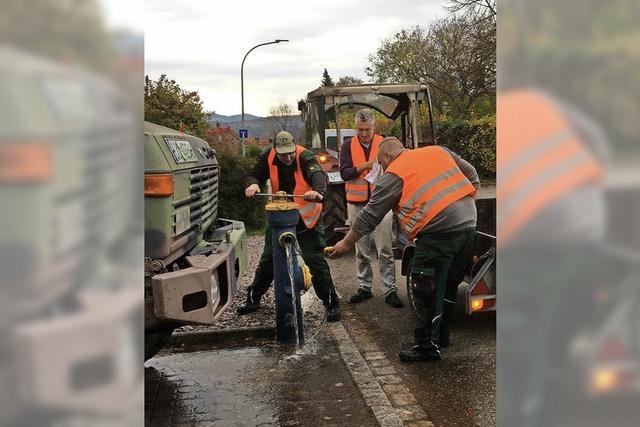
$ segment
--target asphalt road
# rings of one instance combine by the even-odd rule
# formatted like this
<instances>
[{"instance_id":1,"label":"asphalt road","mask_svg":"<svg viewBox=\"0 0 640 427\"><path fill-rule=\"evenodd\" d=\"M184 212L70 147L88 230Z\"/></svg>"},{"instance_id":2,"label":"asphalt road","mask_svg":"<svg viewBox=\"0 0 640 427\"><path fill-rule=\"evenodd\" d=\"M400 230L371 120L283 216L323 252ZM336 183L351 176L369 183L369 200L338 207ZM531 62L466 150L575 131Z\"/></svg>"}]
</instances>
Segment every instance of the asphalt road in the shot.
<instances>
[{"instance_id":1,"label":"asphalt road","mask_svg":"<svg viewBox=\"0 0 640 427\"><path fill-rule=\"evenodd\" d=\"M349 256L336 260L329 260L334 282L342 297L343 323L356 342L357 335L364 333L383 351L430 420L437 426L494 426L496 422L496 351L495 312L468 316L459 311L452 326L451 341L453 345L444 351L442 361L411 364L400 361L396 353L412 345L413 316L408 305L401 309L395 309L384 303L381 286L376 273L377 261L374 266L373 298L354 306L347 302L348 298L356 289L355 257ZM407 303L405 278L399 274L400 266L398 261L397 265L399 294L403 302Z\"/></svg>"},{"instance_id":2,"label":"asphalt road","mask_svg":"<svg viewBox=\"0 0 640 427\"><path fill-rule=\"evenodd\" d=\"M442 361L413 364L401 363L396 354L412 344L413 316L409 307L398 309L385 305L374 265L374 298L357 305L349 305L348 298L356 289L355 260L352 255L336 260L329 260L333 279L342 298L342 325L328 324L322 321L323 309L314 296L315 308L305 311L305 335L310 338L302 349L296 350L277 345L270 340L261 343L241 342L233 346L219 345L168 350L147 362L145 374L146 395L145 410L147 425L303 425L307 426L348 425L396 425L381 422L381 401L399 416L405 426L494 426L496 421L495 340L495 314L468 316L458 313L452 328L452 346L445 350ZM231 310L220 325L206 330L239 328L249 326L273 326L273 307L265 307L256 314L238 317ZM263 239L249 238L252 260L260 255ZM400 276L398 264L399 296L407 303L404 277ZM264 305L273 305L272 290L263 299ZM250 282L252 270L242 282ZM242 300L245 294L243 288L238 295ZM354 363L353 354L361 363Z\"/></svg>"}]
</instances>

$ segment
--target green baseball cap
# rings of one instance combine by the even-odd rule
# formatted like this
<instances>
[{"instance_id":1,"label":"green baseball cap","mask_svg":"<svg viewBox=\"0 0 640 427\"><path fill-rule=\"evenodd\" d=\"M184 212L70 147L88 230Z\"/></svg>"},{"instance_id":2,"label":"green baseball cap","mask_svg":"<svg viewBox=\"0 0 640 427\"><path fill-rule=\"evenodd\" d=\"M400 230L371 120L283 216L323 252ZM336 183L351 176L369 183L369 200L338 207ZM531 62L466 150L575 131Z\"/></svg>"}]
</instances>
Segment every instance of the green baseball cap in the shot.
<instances>
[{"instance_id":1,"label":"green baseball cap","mask_svg":"<svg viewBox=\"0 0 640 427\"><path fill-rule=\"evenodd\" d=\"M296 148L293 136L288 132L282 131L277 134L274 145L275 149L278 154L287 154L295 152Z\"/></svg>"}]
</instances>

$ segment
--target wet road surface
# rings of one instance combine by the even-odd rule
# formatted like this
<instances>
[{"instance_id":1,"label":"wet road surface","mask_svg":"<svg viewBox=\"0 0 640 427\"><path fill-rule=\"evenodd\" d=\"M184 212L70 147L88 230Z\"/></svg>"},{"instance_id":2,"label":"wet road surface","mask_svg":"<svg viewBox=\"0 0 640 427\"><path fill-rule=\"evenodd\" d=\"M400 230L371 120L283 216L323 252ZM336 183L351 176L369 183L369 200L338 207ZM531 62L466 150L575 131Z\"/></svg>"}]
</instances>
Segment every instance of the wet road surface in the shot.
<instances>
[{"instance_id":1,"label":"wet road surface","mask_svg":"<svg viewBox=\"0 0 640 427\"><path fill-rule=\"evenodd\" d=\"M147 362L145 372L145 425L152 426L179 425L218 426L376 426L375 418L351 378L334 342L319 334L314 338L308 338L304 347L297 351L289 346L280 346L269 340L247 347L202 350L184 352L165 352Z\"/></svg>"},{"instance_id":2,"label":"wet road surface","mask_svg":"<svg viewBox=\"0 0 640 427\"><path fill-rule=\"evenodd\" d=\"M374 266L373 298L356 305L349 304L348 299L356 291L355 260L354 256L347 256L330 262L332 276L342 298L343 316L342 323L361 350L372 342L382 351L418 404L425 412L428 419L437 426L494 426L496 422L496 362L495 313L484 313L468 316L463 313L457 313L451 332L451 347L443 350L443 359L438 362L408 363L399 361L398 352L411 346L414 321L407 301L405 279L399 274L401 264L397 263L398 294L405 304L405 308L395 309L384 303L382 287L378 280L376 260Z\"/></svg>"},{"instance_id":3,"label":"wet road surface","mask_svg":"<svg viewBox=\"0 0 640 427\"><path fill-rule=\"evenodd\" d=\"M395 309L385 304L376 275L373 287L374 297L361 304L349 305L348 298L355 290L355 261L352 255L330 262L333 279L342 298L343 320L337 324L310 322L306 331L307 342L302 349L279 345L272 340L246 341L213 345L187 345L182 350L174 348L160 354L145 364L145 425L248 426L266 425L281 426L355 426L400 425L417 427L442 426L495 426L495 314L469 316L459 313L452 327L452 346L444 351L442 361L411 364L400 362L396 353L412 344L413 317L410 308ZM305 309L305 317L315 318L324 311L316 298L309 294L313 306ZM398 274L400 298L407 303L404 278Z\"/></svg>"}]
</instances>

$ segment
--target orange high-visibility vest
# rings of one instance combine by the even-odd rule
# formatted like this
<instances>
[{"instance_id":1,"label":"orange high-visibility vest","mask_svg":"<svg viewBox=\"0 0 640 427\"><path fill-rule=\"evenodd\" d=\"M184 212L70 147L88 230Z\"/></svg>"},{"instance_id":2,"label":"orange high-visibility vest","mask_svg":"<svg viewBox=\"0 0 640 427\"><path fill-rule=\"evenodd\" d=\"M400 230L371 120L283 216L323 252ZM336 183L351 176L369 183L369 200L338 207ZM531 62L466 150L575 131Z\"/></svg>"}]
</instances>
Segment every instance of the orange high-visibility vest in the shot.
<instances>
[{"instance_id":1,"label":"orange high-visibility vest","mask_svg":"<svg viewBox=\"0 0 640 427\"><path fill-rule=\"evenodd\" d=\"M354 179L347 181L345 185L346 198L348 202L360 203L367 202L374 186L363 178L370 172L365 170L359 176ZM358 167L367 162L364 150L359 141L357 136L353 136L350 142L351 158L354 167ZM380 143L384 138L379 135L374 135L370 148L369 159L374 159L377 155L378 147Z\"/></svg>"},{"instance_id":2,"label":"orange high-visibility vest","mask_svg":"<svg viewBox=\"0 0 640 427\"><path fill-rule=\"evenodd\" d=\"M308 202L301 198L294 198L294 201L298 207L298 210L307 228L312 229L317 223L320 218L322 211L322 204L313 202ZM305 150L303 146L296 145L296 169L294 174L295 186L292 194L303 194L313 189L311 187L304 178L300 162L300 156ZM268 156L269 174L273 194L279 190L279 182L278 169L274 162L276 155L276 151L272 148Z\"/></svg>"},{"instance_id":3,"label":"orange high-visibility vest","mask_svg":"<svg viewBox=\"0 0 640 427\"><path fill-rule=\"evenodd\" d=\"M497 195L498 208L497 217L497 235L500 246L505 243L537 214L553 202L585 183L598 181L602 173L599 163L571 130L562 113L545 96L532 90L523 90L498 96L497 157L498 178Z\"/></svg>"},{"instance_id":4,"label":"orange high-visibility vest","mask_svg":"<svg viewBox=\"0 0 640 427\"><path fill-rule=\"evenodd\" d=\"M406 151L399 155L389 166L386 171L399 177L403 182L402 194L398 203L394 209L402 229L410 241L439 213L448 206L468 195L472 195L476 192L475 188L458 167L450 153L441 147L435 146L428 146L422 148Z\"/></svg>"}]
</instances>

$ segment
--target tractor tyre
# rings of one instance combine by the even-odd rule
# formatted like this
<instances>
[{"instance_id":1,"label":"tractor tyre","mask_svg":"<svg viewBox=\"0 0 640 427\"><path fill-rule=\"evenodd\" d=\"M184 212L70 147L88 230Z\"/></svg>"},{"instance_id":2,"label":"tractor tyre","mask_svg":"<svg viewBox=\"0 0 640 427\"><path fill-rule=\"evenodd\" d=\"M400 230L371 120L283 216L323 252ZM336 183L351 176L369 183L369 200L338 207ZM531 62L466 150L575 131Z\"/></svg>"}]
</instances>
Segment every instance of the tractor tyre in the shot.
<instances>
[{"instance_id":1,"label":"tractor tyre","mask_svg":"<svg viewBox=\"0 0 640 427\"><path fill-rule=\"evenodd\" d=\"M339 241L345 236L345 232L336 232L335 228L345 226L347 218L345 188L344 184L336 184L327 186L323 208L322 219L324 230L325 239L328 245L332 245Z\"/></svg>"}]
</instances>

